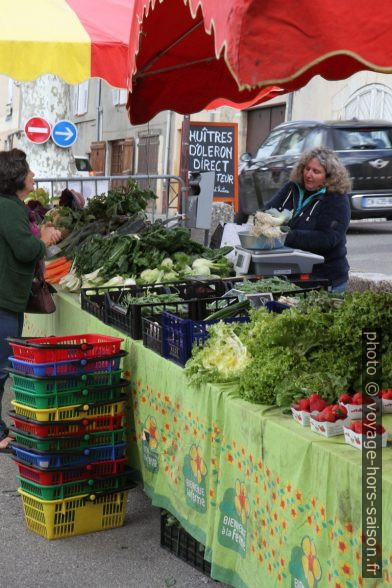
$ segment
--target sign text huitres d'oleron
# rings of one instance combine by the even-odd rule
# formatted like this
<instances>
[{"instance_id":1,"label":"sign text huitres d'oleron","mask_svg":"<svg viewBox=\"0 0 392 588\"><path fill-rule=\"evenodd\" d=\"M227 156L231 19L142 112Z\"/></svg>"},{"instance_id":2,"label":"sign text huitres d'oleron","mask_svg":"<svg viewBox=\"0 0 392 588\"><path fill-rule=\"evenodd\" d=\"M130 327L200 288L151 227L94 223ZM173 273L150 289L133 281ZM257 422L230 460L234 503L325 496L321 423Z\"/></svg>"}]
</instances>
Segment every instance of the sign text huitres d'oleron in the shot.
<instances>
[{"instance_id":1,"label":"sign text huitres d'oleron","mask_svg":"<svg viewBox=\"0 0 392 588\"><path fill-rule=\"evenodd\" d=\"M233 203L237 209L238 187L238 128L237 123L219 123L191 122L189 133L189 172L215 172L214 199Z\"/></svg>"}]
</instances>

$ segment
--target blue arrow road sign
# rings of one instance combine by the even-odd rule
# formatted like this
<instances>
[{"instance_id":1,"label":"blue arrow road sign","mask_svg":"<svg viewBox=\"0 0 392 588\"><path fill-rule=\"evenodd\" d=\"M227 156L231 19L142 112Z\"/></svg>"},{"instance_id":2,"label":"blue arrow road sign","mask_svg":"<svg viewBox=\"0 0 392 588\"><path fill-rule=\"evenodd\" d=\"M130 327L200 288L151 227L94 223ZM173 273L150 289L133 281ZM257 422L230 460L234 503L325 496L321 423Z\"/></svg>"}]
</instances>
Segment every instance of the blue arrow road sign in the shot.
<instances>
[{"instance_id":1,"label":"blue arrow road sign","mask_svg":"<svg viewBox=\"0 0 392 588\"><path fill-rule=\"evenodd\" d=\"M51 135L53 140L56 145L62 148L66 148L71 146L76 140L77 136L77 128L71 121L67 120L59 120L53 127Z\"/></svg>"}]
</instances>

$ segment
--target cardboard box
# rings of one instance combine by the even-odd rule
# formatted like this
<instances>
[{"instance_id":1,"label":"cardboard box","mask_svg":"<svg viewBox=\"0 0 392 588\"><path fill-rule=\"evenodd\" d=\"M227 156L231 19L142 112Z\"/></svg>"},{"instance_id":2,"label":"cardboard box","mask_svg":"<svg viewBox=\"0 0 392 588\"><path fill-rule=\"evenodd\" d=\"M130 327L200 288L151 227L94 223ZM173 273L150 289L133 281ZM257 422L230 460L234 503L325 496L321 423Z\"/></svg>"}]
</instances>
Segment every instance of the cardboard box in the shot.
<instances>
[{"instance_id":1,"label":"cardboard box","mask_svg":"<svg viewBox=\"0 0 392 588\"><path fill-rule=\"evenodd\" d=\"M311 412L297 410L291 406L291 410L294 420L303 426L309 426L310 424L310 417L318 415L319 413L318 411L314 411L310 413Z\"/></svg>"},{"instance_id":2,"label":"cardboard box","mask_svg":"<svg viewBox=\"0 0 392 588\"><path fill-rule=\"evenodd\" d=\"M354 432L349 428L345 426L344 429L345 442L362 451L363 443L363 436L366 440L366 436L359 433ZM387 443L388 433L386 430L382 435L381 440L381 446L382 448L386 447Z\"/></svg>"},{"instance_id":3,"label":"cardboard box","mask_svg":"<svg viewBox=\"0 0 392 588\"><path fill-rule=\"evenodd\" d=\"M340 419L335 422L329 422L325 421L321 422L317 421L310 417L310 427L312 431L324 436L327 437L342 435L344 426L348 426L351 422L350 418L348 417L345 419Z\"/></svg>"}]
</instances>

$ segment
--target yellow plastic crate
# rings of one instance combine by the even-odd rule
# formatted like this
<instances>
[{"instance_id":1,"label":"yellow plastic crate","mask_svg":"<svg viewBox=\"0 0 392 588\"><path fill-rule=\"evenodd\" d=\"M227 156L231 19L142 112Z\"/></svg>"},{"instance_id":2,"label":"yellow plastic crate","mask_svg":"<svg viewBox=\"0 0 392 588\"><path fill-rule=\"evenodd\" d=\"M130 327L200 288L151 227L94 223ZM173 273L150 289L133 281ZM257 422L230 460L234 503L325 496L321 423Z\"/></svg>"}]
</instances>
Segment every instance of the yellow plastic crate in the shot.
<instances>
[{"instance_id":1,"label":"yellow plastic crate","mask_svg":"<svg viewBox=\"0 0 392 588\"><path fill-rule=\"evenodd\" d=\"M21 494L27 527L32 531L50 540L67 537L119 527L123 525L126 510L128 491L124 491L95 497L91 495L80 495L62 500L46 501L35 497L18 488L18 492Z\"/></svg>"},{"instance_id":2,"label":"yellow plastic crate","mask_svg":"<svg viewBox=\"0 0 392 588\"><path fill-rule=\"evenodd\" d=\"M14 399L11 402L14 408L16 415L42 422L69 421L98 416L115 416L124 412L127 402L125 400L104 404L93 404L75 405L49 409L37 409L29 407L23 404L17 403Z\"/></svg>"}]
</instances>

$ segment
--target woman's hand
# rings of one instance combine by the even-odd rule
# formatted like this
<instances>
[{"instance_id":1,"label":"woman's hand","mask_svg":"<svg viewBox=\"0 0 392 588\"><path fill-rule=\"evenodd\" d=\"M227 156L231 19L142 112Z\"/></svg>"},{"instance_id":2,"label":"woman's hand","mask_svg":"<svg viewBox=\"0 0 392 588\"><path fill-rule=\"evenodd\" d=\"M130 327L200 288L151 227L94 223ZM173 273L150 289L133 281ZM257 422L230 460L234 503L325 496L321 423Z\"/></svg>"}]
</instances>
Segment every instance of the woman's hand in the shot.
<instances>
[{"instance_id":1,"label":"woman's hand","mask_svg":"<svg viewBox=\"0 0 392 588\"><path fill-rule=\"evenodd\" d=\"M61 231L55 228L49 223L41 226L41 239L44 243L46 247L54 244L60 241L62 237Z\"/></svg>"}]
</instances>

